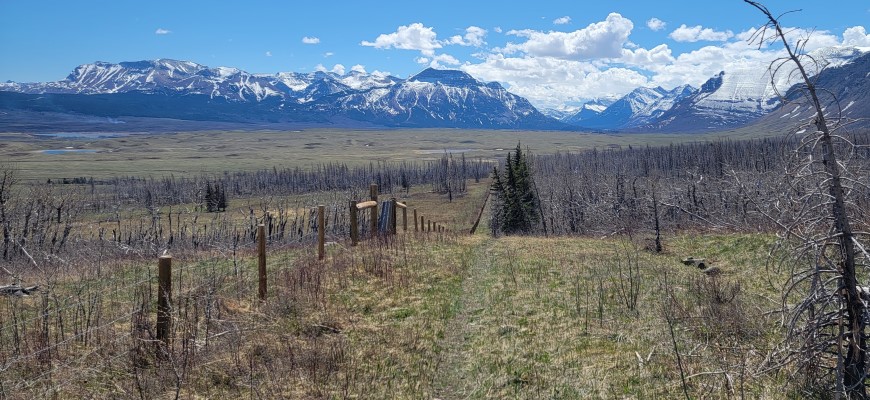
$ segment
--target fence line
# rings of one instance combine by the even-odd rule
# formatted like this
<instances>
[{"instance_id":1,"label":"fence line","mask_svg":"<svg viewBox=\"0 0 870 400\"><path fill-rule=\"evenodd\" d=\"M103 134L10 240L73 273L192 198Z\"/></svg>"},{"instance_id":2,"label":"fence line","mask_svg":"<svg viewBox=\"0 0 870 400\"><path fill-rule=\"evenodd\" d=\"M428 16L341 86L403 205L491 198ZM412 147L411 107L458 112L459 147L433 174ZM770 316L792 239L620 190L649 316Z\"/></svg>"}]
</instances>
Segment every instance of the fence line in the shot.
<instances>
[{"instance_id":1,"label":"fence line","mask_svg":"<svg viewBox=\"0 0 870 400\"><path fill-rule=\"evenodd\" d=\"M54 300L55 305L62 301L64 306L41 311L35 310L39 315L0 327L0 333L7 328L19 330L12 325L21 326L25 338L29 337L27 327L40 320L61 318L54 315L71 315L64 313L79 307L93 307L94 298L98 299L97 307L105 307L104 300L113 301L115 295L146 284L150 287L152 280L156 280L158 286L157 295L156 323L148 326L156 327L156 340L165 346L170 345L178 327L173 326L177 307L173 302L173 291L180 296L176 301L186 301L187 297L184 293L192 293L212 283L202 283L195 278L191 281L182 277L210 268L216 268L217 259L233 259L233 272L214 270L218 275L227 277L236 276L249 282L248 268L240 268L236 267L237 251L243 252L239 258L245 265L250 265L250 250L256 243L257 255L257 275L258 299L265 302L268 297L268 281L266 265L267 242L272 251L289 249L299 244L305 244L317 239L317 251L319 263L324 259L328 223L333 221L334 232L339 208L320 205L315 208L311 207L304 209L317 210L316 217L307 219L312 225L301 223L300 227L314 226L301 235L287 235L276 230L266 235L266 227L264 223L257 224L257 234L255 240L237 240L247 235L237 235L233 242L220 245L212 243L207 246L219 251L216 255L194 263L185 262L173 267L171 255L158 256L157 274L148 273L148 277L143 278L106 292L99 291L95 297L81 298L81 295L70 295L61 300ZM13 390L23 387L32 388L39 384L39 380L62 369L83 361L109 344L116 343L130 337L128 332L121 334L106 329L134 316L138 313L154 313L147 306L141 305L135 310L117 314L110 320L99 325L85 328L91 321L88 315L88 322L82 322L83 329L70 335L65 335L53 344L41 346L31 353L11 357L0 369L0 376L18 370L18 366L47 353L53 358L68 352L69 349L55 353L54 350L94 334L94 341L103 343L75 359L62 364L57 364L39 376L28 378L21 376L25 381L13 386ZM387 224L384 228L371 230L372 237L377 237L379 232L383 232L385 237L397 234L398 210L402 209L402 220L401 224L403 232L409 232L408 215L408 205L393 198L378 205L377 184L369 186L371 198L376 199L363 202L349 201L350 218L346 221L350 228L351 247L357 246L359 236L359 215L355 211L371 209L370 224L377 226L379 219ZM417 209L413 207L414 232L449 231L443 226L420 214ZM31 330L42 335L50 335L55 329L35 327ZM272 274L291 266L284 257L284 265L272 268ZM178 282L173 286L172 272L177 272ZM9 387L0 387L0 393L8 393ZM101 310L95 320L104 320ZM18 337L18 333L10 333L9 337ZM124 353L111 359L117 359L128 354ZM423 229L428 221L429 230ZM151 296L150 292L141 292L147 296ZM65 383L73 382L76 378L72 378ZM331 212L334 219L328 221ZM13 351L13 347L8 347L9 352ZM22 347L32 346L32 342ZM77 300L71 303L66 303L72 300ZM1 379L8 380L9 376ZM142 273L138 269L136 274ZM96 334L100 331L105 334ZM103 335L112 334L108 337ZM379 207L381 212L377 213Z\"/></svg>"},{"instance_id":2,"label":"fence line","mask_svg":"<svg viewBox=\"0 0 870 400\"><path fill-rule=\"evenodd\" d=\"M356 246L359 241L358 221L357 220L359 211L363 211L367 209L371 209L370 228L370 235L373 239L379 231L389 235L396 235L398 220L397 215L398 209L402 209L402 224L404 232L408 232L409 228L407 217L407 212L408 204L399 202L394 196L388 201L381 203L382 211L378 218L378 186L375 184L370 184L370 196L371 200L363 201L349 200L350 230L349 234L352 246ZM425 216L420 215L420 230L426 232L430 232L434 229L440 233L449 231L450 230L439 222L428 221L428 230L422 229L427 226ZM418 213L416 208L413 208L414 230L418 233L418 226L417 221Z\"/></svg>"}]
</instances>

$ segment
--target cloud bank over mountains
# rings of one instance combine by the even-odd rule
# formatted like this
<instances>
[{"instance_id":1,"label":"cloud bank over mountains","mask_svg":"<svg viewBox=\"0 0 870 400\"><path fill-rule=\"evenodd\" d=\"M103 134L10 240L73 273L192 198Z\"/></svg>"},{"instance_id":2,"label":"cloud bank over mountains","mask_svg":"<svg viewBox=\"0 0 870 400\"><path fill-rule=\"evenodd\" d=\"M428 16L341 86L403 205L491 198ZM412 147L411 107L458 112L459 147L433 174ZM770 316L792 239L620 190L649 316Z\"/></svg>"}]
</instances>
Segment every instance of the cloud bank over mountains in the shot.
<instances>
[{"instance_id":1,"label":"cloud bank over mountains","mask_svg":"<svg viewBox=\"0 0 870 400\"><path fill-rule=\"evenodd\" d=\"M360 41L360 45L388 51L399 50L412 51L411 57L420 65L438 68L458 68L480 79L502 83L512 92L527 98L540 108L556 108L569 104L579 104L595 98L614 98L622 96L639 86L672 88L686 83L697 86L722 70L766 69L770 62L783 55L781 47L764 42L759 45L755 27L739 32L712 28L651 18L637 28L633 21L618 13L611 13L602 20L571 30L571 16L564 16L553 20L556 30L509 29L493 28L489 30L476 26L466 27L465 32L441 39L434 27L417 22L397 27L396 31L381 34L373 39ZM864 26L853 26L841 33L787 29L792 40L806 40L806 51L837 45L870 46L870 38ZM641 47L630 40L634 29L647 29L661 32L663 42L651 47ZM473 47L477 50L466 60L450 52L453 46ZM504 46L487 47L487 35L504 35L509 39ZM673 50L684 43L704 43L701 48L680 52ZM669 23L677 27L669 30Z\"/></svg>"}]
</instances>

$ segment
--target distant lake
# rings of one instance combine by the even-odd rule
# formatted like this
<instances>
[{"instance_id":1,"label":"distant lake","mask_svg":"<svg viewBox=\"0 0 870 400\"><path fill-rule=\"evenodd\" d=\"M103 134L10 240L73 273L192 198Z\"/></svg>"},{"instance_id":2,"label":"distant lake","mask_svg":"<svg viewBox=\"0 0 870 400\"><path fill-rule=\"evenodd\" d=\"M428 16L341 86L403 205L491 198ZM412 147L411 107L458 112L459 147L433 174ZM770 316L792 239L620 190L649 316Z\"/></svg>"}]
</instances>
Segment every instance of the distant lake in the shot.
<instances>
[{"instance_id":1,"label":"distant lake","mask_svg":"<svg viewBox=\"0 0 870 400\"><path fill-rule=\"evenodd\" d=\"M51 149L49 150L43 150L41 153L51 155L59 155L71 153L95 153L99 150L93 149Z\"/></svg>"},{"instance_id":2,"label":"distant lake","mask_svg":"<svg viewBox=\"0 0 870 400\"><path fill-rule=\"evenodd\" d=\"M55 133L38 133L34 135L44 137L56 138L77 139L89 139L112 138L121 137L126 135L121 133L101 132L59 132Z\"/></svg>"}]
</instances>

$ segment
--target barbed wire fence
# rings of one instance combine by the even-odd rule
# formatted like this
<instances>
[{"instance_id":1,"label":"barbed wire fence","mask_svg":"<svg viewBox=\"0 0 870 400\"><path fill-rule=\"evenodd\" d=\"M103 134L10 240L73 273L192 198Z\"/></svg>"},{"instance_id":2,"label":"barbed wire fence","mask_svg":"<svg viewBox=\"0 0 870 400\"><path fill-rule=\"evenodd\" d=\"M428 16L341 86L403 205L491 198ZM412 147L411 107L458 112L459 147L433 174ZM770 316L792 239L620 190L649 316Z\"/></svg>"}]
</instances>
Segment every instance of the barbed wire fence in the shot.
<instances>
[{"instance_id":1,"label":"barbed wire fence","mask_svg":"<svg viewBox=\"0 0 870 400\"><path fill-rule=\"evenodd\" d=\"M252 210L244 221L214 215L199 227L195 219L190 229L178 236L155 225L150 226L129 224L127 230L117 229L109 240L104 229L95 230L90 238L80 235L71 240L81 251L71 251L63 260L55 254L33 251L32 260L45 280L40 292L30 297L6 296L0 318L0 398L49 397L85 386L105 375L122 373L139 383L140 371L151 365L168 363L177 371L181 359L188 359L220 339L239 335L246 330L246 321L230 317L227 302L258 304L255 298L259 278L257 268L258 229L263 229L269 261L270 292L276 289L291 300L304 296L323 296L319 281L323 262L318 262L317 245L320 239L343 251L350 249L350 210L346 194L323 206L323 227L318 226L317 207L296 207L290 212L282 206L277 213L265 206L257 216ZM176 262L172 272L171 315L173 344L166 347L158 336L154 320L156 299L159 295L156 257L170 254ZM370 231L371 214L357 215L361 237L374 237L365 245L372 249L406 246L405 239L399 236L392 240L382 233L391 229L385 220L391 219L395 232L396 218L385 201L378 216L380 233ZM404 227L407 234L415 231L424 239L449 240L449 232L427 229L414 213L414 231ZM94 265L94 252L99 253L99 261Z\"/></svg>"}]
</instances>

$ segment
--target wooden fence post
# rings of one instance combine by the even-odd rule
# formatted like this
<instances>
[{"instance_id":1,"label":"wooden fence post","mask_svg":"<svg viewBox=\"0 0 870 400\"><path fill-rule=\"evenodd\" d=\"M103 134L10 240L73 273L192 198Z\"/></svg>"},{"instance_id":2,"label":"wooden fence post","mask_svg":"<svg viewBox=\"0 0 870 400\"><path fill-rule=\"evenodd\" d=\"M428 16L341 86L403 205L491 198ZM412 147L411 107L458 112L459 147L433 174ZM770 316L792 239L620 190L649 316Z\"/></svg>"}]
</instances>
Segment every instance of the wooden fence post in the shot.
<instances>
[{"instance_id":1,"label":"wooden fence post","mask_svg":"<svg viewBox=\"0 0 870 400\"><path fill-rule=\"evenodd\" d=\"M371 209L371 222L370 220L371 237L376 237L378 232L378 208L377 204L378 200L378 184L370 184L370 199L376 203Z\"/></svg>"},{"instance_id":2,"label":"wooden fence post","mask_svg":"<svg viewBox=\"0 0 870 400\"><path fill-rule=\"evenodd\" d=\"M171 339L172 322L171 317L171 293L172 289L171 270L171 265L172 257L167 255L159 257L158 264L158 295L156 331L157 339L169 346Z\"/></svg>"},{"instance_id":3,"label":"wooden fence post","mask_svg":"<svg viewBox=\"0 0 870 400\"><path fill-rule=\"evenodd\" d=\"M357 202L354 200L349 200L350 224L351 246L356 246L359 240L358 233L357 207Z\"/></svg>"},{"instance_id":4,"label":"wooden fence post","mask_svg":"<svg viewBox=\"0 0 870 400\"><path fill-rule=\"evenodd\" d=\"M318 214L317 218L318 232L318 259L323 261L325 254L325 205L318 205Z\"/></svg>"},{"instance_id":5,"label":"wooden fence post","mask_svg":"<svg viewBox=\"0 0 870 400\"><path fill-rule=\"evenodd\" d=\"M415 207L413 210L413 214L414 222L415 232L419 232L418 228L417 209Z\"/></svg>"},{"instance_id":6,"label":"wooden fence post","mask_svg":"<svg viewBox=\"0 0 870 400\"><path fill-rule=\"evenodd\" d=\"M389 217L390 219L389 224L390 234L395 235L397 232L397 202L395 198L391 198L391 208Z\"/></svg>"},{"instance_id":7,"label":"wooden fence post","mask_svg":"<svg viewBox=\"0 0 870 400\"><path fill-rule=\"evenodd\" d=\"M266 261L266 237L264 224L258 224L258 281L258 297L260 301L265 301L267 294L267 284Z\"/></svg>"},{"instance_id":8,"label":"wooden fence post","mask_svg":"<svg viewBox=\"0 0 870 400\"><path fill-rule=\"evenodd\" d=\"M408 230L407 212L407 208L405 207L402 208L403 226L403 232L407 232Z\"/></svg>"}]
</instances>

